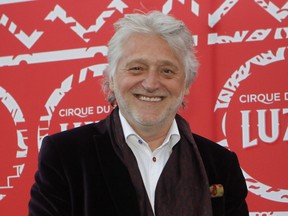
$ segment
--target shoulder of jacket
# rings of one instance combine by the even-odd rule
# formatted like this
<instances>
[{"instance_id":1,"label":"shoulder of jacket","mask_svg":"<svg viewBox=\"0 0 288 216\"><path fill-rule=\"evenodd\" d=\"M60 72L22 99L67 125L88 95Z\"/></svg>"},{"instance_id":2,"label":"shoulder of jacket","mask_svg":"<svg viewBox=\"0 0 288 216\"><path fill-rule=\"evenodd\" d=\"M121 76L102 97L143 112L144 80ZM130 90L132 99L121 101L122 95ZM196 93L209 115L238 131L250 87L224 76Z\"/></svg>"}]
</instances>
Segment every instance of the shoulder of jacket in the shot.
<instances>
[{"instance_id":1,"label":"shoulder of jacket","mask_svg":"<svg viewBox=\"0 0 288 216\"><path fill-rule=\"evenodd\" d=\"M219 155L228 155L235 154L227 148L226 148L215 142L209 139L204 137L197 134L192 134L199 150L201 154L207 154L207 153Z\"/></svg>"},{"instance_id":2,"label":"shoulder of jacket","mask_svg":"<svg viewBox=\"0 0 288 216\"><path fill-rule=\"evenodd\" d=\"M44 138L54 142L60 143L58 142L68 143L80 141L84 142L86 140L91 138L95 135L100 135L105 133L106 131L105 120L103 120L96 123L92 123L63 131L52 134Z\"/></svg>"}]
</instances>

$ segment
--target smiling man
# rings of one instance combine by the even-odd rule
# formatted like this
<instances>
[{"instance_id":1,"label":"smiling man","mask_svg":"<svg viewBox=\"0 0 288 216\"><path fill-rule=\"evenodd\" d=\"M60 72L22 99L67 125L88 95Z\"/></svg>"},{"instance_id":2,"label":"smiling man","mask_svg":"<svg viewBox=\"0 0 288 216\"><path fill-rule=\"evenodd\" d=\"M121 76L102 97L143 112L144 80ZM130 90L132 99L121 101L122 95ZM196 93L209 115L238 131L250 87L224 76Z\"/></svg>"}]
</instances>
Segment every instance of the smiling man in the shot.
<instances>
[{"instance_id":1,"label":"smiling man","mask_svg":"<svg viewBox=\"0 0 288 216\"><path fill-rule=\"evenodd\" d=\"M94 216L99 215L118 216L194 216L245 216L249 214L246 202L247 188L236 155L232 152L207 139L192 133L187 122L177 113L188 93L197 71L197 62L194 55L192 35L182 21L160 12L153 12L146 14L129 14L115 23L116 32L110 40L108 56L109 65L105 73L104 88L108 101L115 107L111 114L105 119L99 122L49 136L44 139L39 156L39 165L31 191L31 199L29 205L29 215L42 216L49 215Z\"/></svg>"},{"instance_id":2,"label":"smiling man","mask_svg":"<svg viewBox=\"0 0 288 216\"><path fill-rule=\"evenodd\" d=\"M112 91L114 92L121 113L138 135L148 143L152 151L159 147L164 140L169 130L177 112L183 101L184 96L189 91L185 84L185 78L184 65L176 55L165 40L158 35L143 35L139 33L133 33L123 43L123 50L121 58L119 60L115 75L111 80Z\"/></svg>"}]
</instances>

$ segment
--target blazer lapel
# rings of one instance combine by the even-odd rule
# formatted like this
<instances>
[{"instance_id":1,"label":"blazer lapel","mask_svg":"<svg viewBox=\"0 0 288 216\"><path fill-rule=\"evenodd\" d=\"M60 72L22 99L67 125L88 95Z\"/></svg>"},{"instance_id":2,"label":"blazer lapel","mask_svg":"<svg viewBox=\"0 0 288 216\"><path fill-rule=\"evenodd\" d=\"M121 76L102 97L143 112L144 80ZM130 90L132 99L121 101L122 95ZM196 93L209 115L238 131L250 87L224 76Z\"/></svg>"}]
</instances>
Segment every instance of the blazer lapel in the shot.
<instances>
[{"instance_id":1,"label":"blazer lapel","mask_svg":"<svg viewBox=\"0 0 288 216\"><path fill-rule=\"evenodd\" d=\"M103 175L107 184L110 194L116 208L120 215L131 216L135 216L140 215L136 193L130 178L129 173L127 169L121 160L114 151L110 138L102 134L101 136L95 135L94 140L97 152L98 159L102 170Z\"/></svg>"}]
</instances>

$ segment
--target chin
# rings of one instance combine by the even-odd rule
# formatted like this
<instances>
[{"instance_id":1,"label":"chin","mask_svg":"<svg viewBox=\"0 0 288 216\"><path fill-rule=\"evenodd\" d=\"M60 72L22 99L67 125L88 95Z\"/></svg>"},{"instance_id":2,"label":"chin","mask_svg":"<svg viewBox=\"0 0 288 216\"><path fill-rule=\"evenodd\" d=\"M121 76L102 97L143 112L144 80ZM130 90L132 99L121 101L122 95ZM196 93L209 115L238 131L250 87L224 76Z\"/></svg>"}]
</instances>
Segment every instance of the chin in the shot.
<instances>
[{"instance_id":1,"label":"chin","mask_svg":"<svg viewBox=\"0 0 288 216\"><path fill-rule=\"evenodd\" d=\"M142 125L145 126L153 126L161 124L162 121L163 123L164 118L159 115L151 115L151 114L147 117L143 116L139 115L141 116L138 115L135 119L137 119L137 122Z\"/></svg>"}]
</instances>

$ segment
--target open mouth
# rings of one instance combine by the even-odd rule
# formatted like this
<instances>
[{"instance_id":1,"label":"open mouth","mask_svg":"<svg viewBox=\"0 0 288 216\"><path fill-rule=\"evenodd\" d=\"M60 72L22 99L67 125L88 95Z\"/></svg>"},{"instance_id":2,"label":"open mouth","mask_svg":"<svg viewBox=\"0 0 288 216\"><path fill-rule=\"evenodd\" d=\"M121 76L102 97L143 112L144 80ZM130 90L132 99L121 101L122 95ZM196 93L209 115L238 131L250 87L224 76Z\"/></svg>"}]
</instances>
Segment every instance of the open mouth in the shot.
<instances>
[{"instance_id":1,"label":"open mouth","mask_svg":"<svg viewBox=\"0 0 288 216\"><path fill-rule=\"evenodd\" d=\"M136 95L136 97L142 101L149 102L159 102L163 100L163 97L151 97L140 95Z\"/></svg>"}]
</instances>

